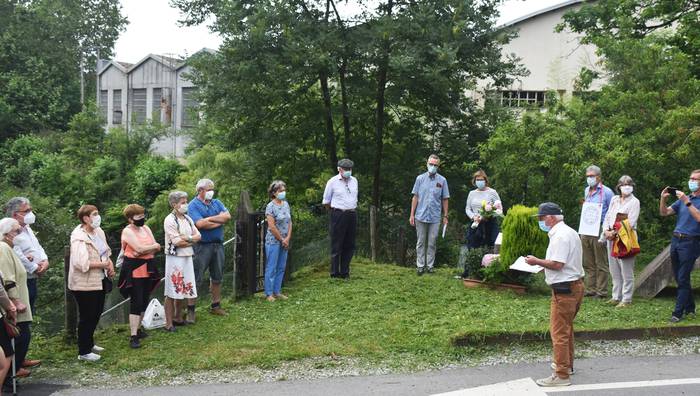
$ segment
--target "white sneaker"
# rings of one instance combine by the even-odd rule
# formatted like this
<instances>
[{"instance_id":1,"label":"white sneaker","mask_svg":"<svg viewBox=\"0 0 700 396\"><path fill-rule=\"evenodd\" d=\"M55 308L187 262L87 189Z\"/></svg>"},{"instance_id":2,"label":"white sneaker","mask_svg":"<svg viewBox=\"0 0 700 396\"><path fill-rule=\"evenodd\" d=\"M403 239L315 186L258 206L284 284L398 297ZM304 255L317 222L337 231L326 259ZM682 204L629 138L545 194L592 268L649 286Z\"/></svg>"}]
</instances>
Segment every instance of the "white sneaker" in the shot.
<instances>
[{"instance_id":1,"label":"white sneaker","mask_svg":"<svg viewBox=\"0 0 700 396\"><path fill-rule=\"evenodd\" d=\"M92 352L96 354L99 353L103 352L106 349L97 345L94 345L92 349Z\"/></svg>"},{"instance_id":2,"label":"white sneaker","mask_svg":"<svg viewBox=\"0 0 700 396\"><path fill-rule=\"evenodd\" d=\"M557 387L570 386L571 384L570 379L565 379L559 378L555 373L549 377L537 380L536 382L539 386L544 387Z\"/></svg>"},{"instance_id":3,"label":"white sneaker","mask_svg":"<svg viewBox=\"0 0 700 396\"><path fill-rule=\"evenodd\" d=\"M97 354L93 353L89 353L87 354L78 356L78 360L82 360L94 362L100 360L101 356Z\"/></svg>"},{"instance_id":4,"label":"white sneaker","mask_svg":"<svg viewBox=\"0 0 700 396\"><path fill-rule=\"evenodd\" d=\"M556 371L556 365L553 361L550 366L552 370ZM570 368L569 371L569 375L571 375L575 374L575 370L572 368Z\"/></svg>"}]
</instances>

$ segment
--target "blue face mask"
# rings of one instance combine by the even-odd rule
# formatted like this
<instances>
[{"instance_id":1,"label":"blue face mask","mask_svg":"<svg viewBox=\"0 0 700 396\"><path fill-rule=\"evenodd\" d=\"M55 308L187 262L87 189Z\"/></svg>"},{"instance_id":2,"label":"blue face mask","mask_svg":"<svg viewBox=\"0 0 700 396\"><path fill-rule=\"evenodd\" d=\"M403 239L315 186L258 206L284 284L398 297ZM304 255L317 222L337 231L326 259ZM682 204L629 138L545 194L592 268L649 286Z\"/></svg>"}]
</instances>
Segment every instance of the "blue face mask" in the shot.
<instances>
[{"instance_id":1,"label":"blue face mask","mask_svg":"<svg viewBox=\"0 0 700 396\"><path fill-rule=\"evenodd\" d=\"M429 173L431 174L435 174L437 173L438 167L434 165L430 165L430 163L427 167Z\"/></svg>"},{"instance_id":2,"label":"blue face mask","mask_svg":"<svg viewBox=\"0 0 700 396\"><path fill-rule=\"evenodd\" d=\"M546 225L544 220L539 220L538 223L540 229L545 232L549 232L551 229L552 228Z\"/></svg>"},{"instance_id":3,"label":"blue face mask","mask_svg":"<svg viewBox=\"0 0 700 396\"><path fill-rule=\"evenodd\" d=\"M593 187L597 185L597 178L595 177L587 177L586 180L589 187Z\"/></svg>"},{"instance_id":4,"label":"blue face mask","mask_svg":"<svg viewBox=\"0 0 700 396\"><path fill-rule=\"evenodd\" d=\"M485 180L476 180L475 184L478 189L483 190L485 188L486 184Z\"/></svg>"},{"instance_id":5,"label":"blue face mask","mask_svg":"<svg viewBox=\"0 0 700 396\"><path fill-rule=\"evenodd\" d=\"M351 170L347 170L343 172L343 177L347 179L351 177L352 176L352 172Z\"/></svg>"},{"instance_id":6,"label":"blue face mask","mask_svg":"<svg viewBox=\"0 0 700 396\"><path fill-rule=\"evenodd\" d=\"M286 198L286 191L282 191L282 192L277 193L277 198L280 200L285 200Z\"/></svg>"},{"instance_id":7,"label":"blue face mask","mask_svg":"<svg viewBox=\"0 0 700 396\"><path fill-rule=\"evenodd\" d=\"M689 180L688 183L689 190L692 192L696 192L698 190L699 186L698 182L693 180Z\"/></svg>"}]
</instances>

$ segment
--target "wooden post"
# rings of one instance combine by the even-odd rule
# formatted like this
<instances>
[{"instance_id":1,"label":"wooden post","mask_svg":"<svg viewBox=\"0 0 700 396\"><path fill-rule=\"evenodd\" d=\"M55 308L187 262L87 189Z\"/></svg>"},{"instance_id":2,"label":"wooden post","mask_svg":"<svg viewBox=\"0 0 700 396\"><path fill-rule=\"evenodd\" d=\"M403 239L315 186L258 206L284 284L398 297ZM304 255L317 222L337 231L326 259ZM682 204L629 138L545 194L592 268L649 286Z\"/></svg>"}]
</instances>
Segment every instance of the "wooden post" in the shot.
<instances>
[{"instance_id":1,"label":"wooden post","mask_svg":"<svg viewBox=\"0 0 700 396\"><path fill-rule=\"evenodd\" d=\"M377 240L376 242L377 234L377 209L373 204L370 208L370 234L371 256L371 260L376 263L377 253Z\"/></svg>"},{"instance_id":2,"label":"wooden post","mask_svg":"<svg viewBox=\"0 0 700 396\"><path fill-rule=\"evenodd\" d=\"M232 298L235 303L237 296L237 273L238 269L237 262L238 264L237 255L238 233L238 224L236 220L234 220L233 223L234 237L237 238L233 240L233 275L232 280L233 288L232 286L233 293Z\"/></svg>"},{"instance_id":3,"label":"wooden post","mask_svg":"<svg viewBox=\"0 0 700 396\"><path fill-rule=\"evenodd\" d=\"M68 246L64 248L64 291L65 313L65 341L71 343L75 342L76 338L77 320L77 307L75 301L68 288L68 277L70 265L70 247Z\"/></svg>"}]
</instances>

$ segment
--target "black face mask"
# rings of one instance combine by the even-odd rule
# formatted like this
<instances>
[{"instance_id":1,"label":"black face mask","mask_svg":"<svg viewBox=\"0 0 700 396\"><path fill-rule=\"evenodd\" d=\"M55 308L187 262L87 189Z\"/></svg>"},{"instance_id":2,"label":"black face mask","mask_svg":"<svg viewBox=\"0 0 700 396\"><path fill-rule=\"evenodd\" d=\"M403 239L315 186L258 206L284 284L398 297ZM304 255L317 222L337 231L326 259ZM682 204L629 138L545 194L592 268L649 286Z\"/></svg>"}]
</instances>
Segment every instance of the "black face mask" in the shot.
<instances>
[{"instance_id":1,"label":"black face mask","mask_svg":"<svg viewBox=\"0 0 700 396\"><path fill-rule=\"evenodd\" d=\"M144 218L137 220L133 220L133 224L138 227L142 227L145 223L145 218Z\"/></svg>"}]
</instances>

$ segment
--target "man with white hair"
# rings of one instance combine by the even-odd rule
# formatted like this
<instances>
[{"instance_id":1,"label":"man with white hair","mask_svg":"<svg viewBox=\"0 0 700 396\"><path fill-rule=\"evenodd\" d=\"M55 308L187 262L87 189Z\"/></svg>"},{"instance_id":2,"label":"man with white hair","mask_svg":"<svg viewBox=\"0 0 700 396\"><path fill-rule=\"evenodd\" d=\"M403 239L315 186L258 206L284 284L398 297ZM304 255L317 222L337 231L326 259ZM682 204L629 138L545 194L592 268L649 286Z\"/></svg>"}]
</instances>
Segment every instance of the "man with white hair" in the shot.
<instances>
[{"instance_id":1,"label":"man with white hair","mask_svg":"<svg viewBox=\"0 0 700 396\"><path fill-rule=\"evenodd\" d=\"M530 255L526 257L526 263L530 265L537 265L544 267L546 283L552 288L552 297L550 307L550 334L553 346L553 362L551 366L554 372L551 376L537 380L537 384L544 387L567 386L571 384L569 377L574 371L573 367L574 355L574 332L573 323L582 302L584 291L584 286L582 280L584 273L582 265L582 246L577 232L564 223L562 210L556 203L546 202L539 206L537 216L540 229L548 233L549 241L545 259L540 259Z\"/></svg>"},{"instance_id":2,"label":"man with white hair","mask_svg":"<svg viewBox=\"0 0 700 396\"><path fill-rule=\"evenodd\" d=\"M38 295L38 277L42 276L47 270L49 266L48 256L38 240L30 226L36 222L36 216L29 200L25 197L14 197L5 204L6 217L15 219L20 225L20 233L14 238L14 242L13 250L26 270L27 276L27 287L29 295L29 301L32 314L36 315L36 307L35 303ZM41 362L38 360L28 359L19 363L23 367L28 368L38 366Z\"/></svg>"},{"instance_id":3,"label":"man with white hair","mask_svg":"<svg viewBox=\"0 0 700 396\"><path fill-rule=\"evenodd\" d=\"M583 252L583 266L586 271L587 275L585 279L585 296L591 297L606 298L608 290L609 267L607 257L607 243L605 239L601 237L602 223L605 218L611 201L614 195L613 191L602 183L601 169L595 165L591 165L586 168L586 179L587 185L584 191L584 202L600 206L602 210L597 236L587 235L580 235Z\"/></svg>"},{"instance_id":4,"label":"man with white hair","mask_svg":"<svg viewBox=\"0 0 700 396\"><path fill-rule=\"evenodd\" d=\"M188 213L201 235L201 240L193 246L194 250L195 283L200 284L207 268L209 269L210 285L212 300L210 311L213 315L225 316L226 312L221 307L221 286L223 279L224 253L223 241L224 237L224 230L223 225L231 219L229 211L220 200L214 198L214 182L209 179L200 179L196 184L197 196L188 204ZM196 299L188 299L188 305L187 322L194 323Z\"/></svg>"}]
</instances>

